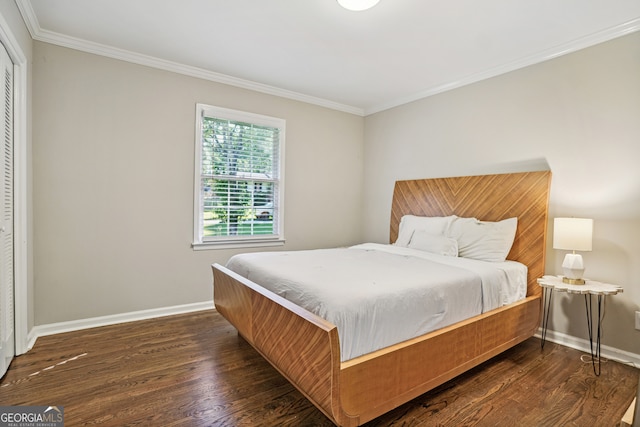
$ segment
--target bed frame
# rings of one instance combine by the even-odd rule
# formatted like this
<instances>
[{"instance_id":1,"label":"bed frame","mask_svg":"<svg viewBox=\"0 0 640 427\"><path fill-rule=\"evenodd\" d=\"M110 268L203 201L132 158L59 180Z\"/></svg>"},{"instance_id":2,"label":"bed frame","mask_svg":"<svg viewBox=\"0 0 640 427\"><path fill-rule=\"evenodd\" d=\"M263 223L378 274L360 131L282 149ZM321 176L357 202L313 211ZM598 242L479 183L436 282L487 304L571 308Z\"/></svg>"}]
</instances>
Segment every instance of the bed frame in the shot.
<instances>
[{"instance_id":1,"label":"bed frame","mask_svg":"<svg viewBox=\"0 0 640 427\"><path fill-rule=\"evenodd\" d=\"M213 264L215 307L250 344L335 424L341 426L357 426L373 419L453 378L532 336L539 327L541 307L541 290L536 281L544 272L548 201L551 171L401 181L396 182L392 203L390 241L394 242L397 238L399 222L403 215L441 216L456 215L490 221L519 217L516 237L508 258L528 265L528 287L526 299L401 343L341 363L338 331L336 326L219 265Z\"/></svg>"}]
</instances>

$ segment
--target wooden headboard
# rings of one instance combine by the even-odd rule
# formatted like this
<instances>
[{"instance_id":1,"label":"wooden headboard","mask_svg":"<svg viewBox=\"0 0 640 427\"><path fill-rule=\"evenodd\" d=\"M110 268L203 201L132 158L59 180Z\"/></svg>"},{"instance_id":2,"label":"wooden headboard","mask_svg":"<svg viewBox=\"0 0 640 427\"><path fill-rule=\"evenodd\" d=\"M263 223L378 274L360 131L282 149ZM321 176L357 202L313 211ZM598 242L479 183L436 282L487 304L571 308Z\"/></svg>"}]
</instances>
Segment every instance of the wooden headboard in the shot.
<instances>
[{"instance_id":1,"label":"wooden headboard","mask_svg":"<svg viewBox=\"0 0 640 427\"><path fill-rule=\"evenodd\" d=\"M400 219L407 214L422 216L443 216L456 215L460 217L473 217L485 221L496 221L513 217L519 218L514 243L507 258L528 265L528 288L527 295L539 295L541 291L535 279L544 275L549 192L551 179L551 171L530 172L399 181L395 185L391 211L390 242L396 242Z\"/></svg>"}]
</instances>

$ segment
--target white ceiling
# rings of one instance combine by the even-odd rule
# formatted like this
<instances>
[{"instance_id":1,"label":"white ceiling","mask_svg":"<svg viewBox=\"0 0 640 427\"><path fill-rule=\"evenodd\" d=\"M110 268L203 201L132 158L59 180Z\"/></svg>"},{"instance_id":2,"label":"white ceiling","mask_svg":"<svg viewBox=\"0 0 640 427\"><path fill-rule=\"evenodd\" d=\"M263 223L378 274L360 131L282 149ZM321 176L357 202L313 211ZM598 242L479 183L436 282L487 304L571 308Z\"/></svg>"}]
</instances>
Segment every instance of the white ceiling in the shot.
<instances>
[{"instance_id":1,"label":"white ceiling","mask_svg":"<svg viewBox=\"0 0 640 427\"><path fill-rule=\"evenodd\" d=\"M16 0L34 39L183 73L365 115L526 66L614 38L640 29L640 0L381 0L372 10L353 12L342 9L335 0Z\"/></svg>"}]
</instances>

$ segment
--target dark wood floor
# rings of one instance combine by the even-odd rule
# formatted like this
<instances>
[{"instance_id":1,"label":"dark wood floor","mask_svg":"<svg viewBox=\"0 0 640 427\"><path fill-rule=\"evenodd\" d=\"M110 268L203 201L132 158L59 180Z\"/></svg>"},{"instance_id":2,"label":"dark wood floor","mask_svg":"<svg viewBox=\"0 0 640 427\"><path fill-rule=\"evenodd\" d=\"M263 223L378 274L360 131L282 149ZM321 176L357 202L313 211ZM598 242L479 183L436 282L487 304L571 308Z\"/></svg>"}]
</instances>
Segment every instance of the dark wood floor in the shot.
<instances>
[{"instance_id":1,"label":"dark wood floor","mask_svg":"<svg viewBox=\"0 0 640 427\"><path fill-rule=\"evenodd\" d=\"M65 426L93 425L116 426L331 426L330 421L310 403L251 348L221 316L214 310L92 329L39 338L31 352L14 359L9 370L0 383L0 405L58 405L64 407ZM615 362L603 363L601 377L594 376L591 365L580 360L582 353L548 342L541 351L539 339L532 338L478 367L367 424L367 426L616 426L635 395L638 382L638 370Z\"/></svg>"}]
</instances>

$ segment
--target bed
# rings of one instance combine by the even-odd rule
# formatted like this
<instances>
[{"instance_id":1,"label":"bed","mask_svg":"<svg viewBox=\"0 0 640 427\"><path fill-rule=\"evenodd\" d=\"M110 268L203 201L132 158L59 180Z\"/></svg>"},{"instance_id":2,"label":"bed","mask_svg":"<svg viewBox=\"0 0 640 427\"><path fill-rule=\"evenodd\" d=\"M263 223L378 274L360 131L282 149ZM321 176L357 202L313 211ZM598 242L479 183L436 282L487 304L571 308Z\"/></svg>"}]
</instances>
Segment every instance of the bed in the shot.
<instances>
[{"instance_id":1,"label":"bed","mask_svg":"<svg viewBox=\"0 0 640 427\"><path fill-rule=\"evenodd\" d=\"M213 266L215 307L250 344L336 425L345 426L361 425L447 381L532 336L539 326L541 306L541 291L535 280L544 274L548 198L551 175L548 171L402 181L396 182L391 207L390 243L398 242L401 220L405 216L479 218L483 221L500 221L517 217L517 228L507 259L526 265L526 294L523 298L423 334L352 357L341 357L339 329L335 324L225 267L217 264Z\"/></svg>"}]
</instances>

